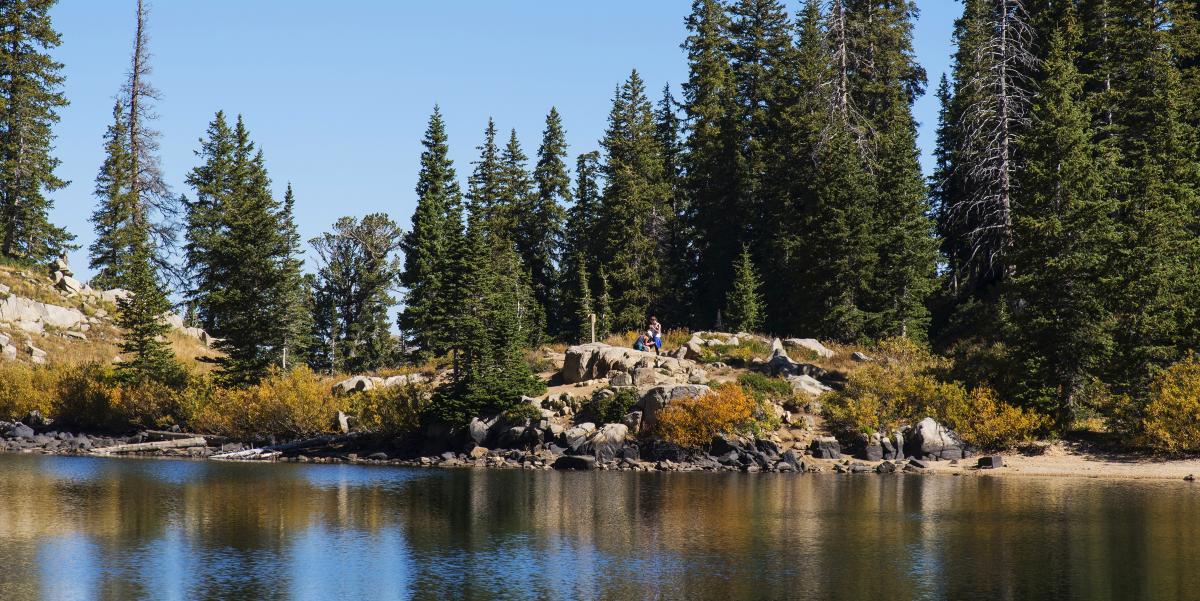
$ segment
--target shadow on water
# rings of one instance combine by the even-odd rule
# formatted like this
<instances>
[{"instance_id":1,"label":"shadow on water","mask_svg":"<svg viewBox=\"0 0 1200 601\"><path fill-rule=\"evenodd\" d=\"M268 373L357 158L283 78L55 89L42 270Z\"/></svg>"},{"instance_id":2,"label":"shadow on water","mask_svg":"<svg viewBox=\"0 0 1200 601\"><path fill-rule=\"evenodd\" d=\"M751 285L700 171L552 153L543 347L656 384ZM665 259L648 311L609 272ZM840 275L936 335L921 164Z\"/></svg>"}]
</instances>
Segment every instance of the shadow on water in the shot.
<instances>
[{"instance_id":1,"label":"shadow on water","mask_svg":"<svg viewBox=\"0 0 1200 601\"><path fill-rule=\"evenodd\" d=\"M1129 483L1060 479L620 473L574 473L465 470L442 471L333 465L269 465L0 455L0 599L552 599L635 598L698 599L1177 599L1200 591L1200 505L1191 486L1174 483Z\"/></svg>"}]
</instances>

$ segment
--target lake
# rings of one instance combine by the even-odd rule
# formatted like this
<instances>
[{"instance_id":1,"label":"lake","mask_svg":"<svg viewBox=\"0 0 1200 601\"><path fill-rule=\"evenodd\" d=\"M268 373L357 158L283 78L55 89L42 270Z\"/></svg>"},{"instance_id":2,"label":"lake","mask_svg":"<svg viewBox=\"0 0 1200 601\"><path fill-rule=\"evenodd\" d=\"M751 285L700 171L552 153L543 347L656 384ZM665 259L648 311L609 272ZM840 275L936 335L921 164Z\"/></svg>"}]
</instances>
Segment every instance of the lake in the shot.
<instances>
[{"instance_id":1,"label":"lake","mask_svg":"<svg viewBox=\"0 0 1200 601\"><path fill-rule=\"evenodd\" d=\"M0 600L48 599L725 599L902 600L1029 599L1132 600L1200 598L1200 489L1189 483L902 475L829 475L433 470L344 465L252 464L141 459L0 455Z\"/></svg>"}]
</instances>

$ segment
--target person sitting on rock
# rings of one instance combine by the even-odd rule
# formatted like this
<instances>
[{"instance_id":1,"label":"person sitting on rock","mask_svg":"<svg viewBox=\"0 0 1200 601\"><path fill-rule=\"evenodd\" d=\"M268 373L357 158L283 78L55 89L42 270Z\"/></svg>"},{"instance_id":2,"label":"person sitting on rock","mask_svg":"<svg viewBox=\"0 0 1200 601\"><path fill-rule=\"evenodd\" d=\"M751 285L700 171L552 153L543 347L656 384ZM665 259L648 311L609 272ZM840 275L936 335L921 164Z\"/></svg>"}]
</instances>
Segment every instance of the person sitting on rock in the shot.
<instances>
[{"instance_id":1,"label":"person sitting on rock","mask_svg":"<svg viewBox=\"0 0 1200 601\"><path fill-rule=\"evenodd\" d=\"M653 332L647 330L647 331L639 335L634 344L634 350L645 352L650 352L653 350L657 355L658 349L654 341Z\"/></svg>"}]
</instances>

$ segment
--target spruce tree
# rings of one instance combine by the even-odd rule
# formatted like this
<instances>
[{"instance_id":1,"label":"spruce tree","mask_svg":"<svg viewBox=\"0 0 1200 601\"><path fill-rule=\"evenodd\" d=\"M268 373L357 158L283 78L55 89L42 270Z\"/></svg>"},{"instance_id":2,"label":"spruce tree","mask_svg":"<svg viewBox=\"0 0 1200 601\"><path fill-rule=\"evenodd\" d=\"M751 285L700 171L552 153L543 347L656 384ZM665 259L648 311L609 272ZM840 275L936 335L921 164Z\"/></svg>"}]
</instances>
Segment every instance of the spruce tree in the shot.
<instances>
[{"instance_id":1,"label":"spruce tree","mask_svg":"<svg viewBox=\"0 0 1200 601\"><path fill-rule=\"evenodd\" d=\"M455 368L449 381L436 392L430 410L435 419L453 425L464 425L473 417L495 415L519 404L523 395L538 394L545 386L537 379L524 359L523 347L527 339L519 312L521 288L518 278L521 271L520 260L509 242L482 227L477 215L472 214L461 250L464 254L461 264L466 267L464 288L473 291L460 307L455 346Z\"/></svg>"},{"instance_id":2,"label":"spruce tree","mask_svg":"<svg viewBox=\"0 0 1200 601\"><path fill-rule=\"evenodd\" d=\"M171 309L171 305L158 278L152 259L148 237L133 241L122 261L125 288L130 293L118 300L118 314L116 323L123 331L123 339L120 348L125 357L118 365L118 375L125 380L136 383L151 381L173 384L179 384L184 374L165 338L171 327L160 318Z\"/></svg>"},{"instance_id":3,"label":"spruce tree","mask_svg":"<svg viewBox=\"0 0 1200 601\"><path fill-rule=\"evenodd\" d=\"M661 149L664 184L669 193L670 206L665 208L661 217L663 223L660 229L665 230L661 244L664 286L664 294L661 319L669 323L688 324L692 319L694 283L697 277L697 263L693 246L689 205L683 183L683 142L681 138L683 124L679 114L679 105L667 84L654 112L656 138Z\"/></svg>"},{"instance_id":4,"label":"spruce tree","mask_svg":"<svg viewBox=\"0 0 1200 601\"><path fill-rule=\"evenodd\" d=\"M282 339L277 347L279 364L286 370L295 365L306 361L305 355L312 346L311 332L314 323L310 302L312 295L310 283L304 272L302 240L295 221L295 198L292 186L288 183L284 196L282 211L279 215L279 222L284 235L280 250L278 314L282 320Z\"/></svg>"},{"instance_id":5,"label":"spruce tree","mask_svg":"<svg viewBox=\"0 0 1200 601\"><path fill-rule=\"evenodd\" d=\"M589 265L597 265L601 255L600 246L597 242L598 232L597 228L600 205L601 186L599 181L600 171L600 152L592 151L578 156L576 162L576 185L573 197L574 202L567 211L562 254L562 262L567 265L573 265L582 260Z\"/></svg>"},{"instance_id":6,"label":"spruce tree","mask_svg":"<svg viewBox=\"0 0 1200 601\"><path fill-rule=\"evenodd\" d=\"M596 331L596 341L602 341L608 337L613 331L613 319L612 302L610 292L609 279L603 267L601 267L597 277L599 293L597 296L595 312L597 316Z\"/></svg>"},{"instance_id":7,"label":"spruce tree","mask_svg":"<svg viewBox=\"0 0 1200 601\"><path fill-rule=\"evenodd\" d=\"M473 163L474 169L468 180L467 202L468 214L481 216L483 220L481 226L508 236L512 230L510 224L511 214L503 203L504 169L496 139L496 128L493 120L489 118L485 134L484 143L478 147L480 158Z\"/></svg>"},{"instance_id":8,"label":"spruce tree","mask_svg":"<svg viewBox=\"0 0 1200 601\"><path fill-rule=\"evenodd\" d=\"M635 69L616 95L602 146L606 153L604 169L605 185L598 222L600 233L599 239L608 254L604 263L608 275L613 306L612 327L624 330L639 329L650 312L660 307L663 287L660 238L656 237L655 217L670 209L670 199L664 178L661 148L656 140L653 117L643 82Z\"/></svg>"},{"instance_id":9,"label":"spruce tree","mask_svg":"<svg viewBox=\"0 0 1200 601\"><path fill-rule=\"evenodd\" d=\"M521 212L518 221L518 248L531 279L533 293L545 313L548 324L558 324L563 317L557 310L557 299L560 295L559 266L564 232L565 206L572 202L571 184L565 161L567 144L559 113L553 106L546 118L546 124L533 175L535 190L526 209Z\"/></svg>"},{"instance_id":10,"label":"spruce tree","mask_svg":"<svg viewBox=\"0 0 1200 601\"><path fill-rule=\"evenodd\" d=\"M68 184L54 174L60 161L52 155L53 134L51 128L59 119L57 111L69 104L61 90L64 79L61 73L63 65L52 59L48 52L61 44L60 35L54 30L49 14L56 0L31 0L0 5L0 250L4 255L43 262L76 247L70 244L75 236L48 221L53 202L47 195L63 188Z\"/></svg>"},{"instance_id":11,"label":"spruce tree","mask_svg":"<svg viewBox=\"0 0 1200 601\"><path fill-rule=\"evenodd\" d=\"M735 203L740 199L742 165L737 88L728 52L731 44L729 18L720 0L694 0L686 23L689 34L683 44L689 64L688 80L682 84L683 108L686 126L686 139L683 158L685 192L689 201L688 222L695 238L694 245L697 258L697 273L705 274L696 281L693 312L698 325L709 326L723 304L730 279L729 268L737 254L739 241L733 233L742 231L744 220Z\"/></svg>"},{"instance_id":12,"label":"spruce tree","mask_svg":"<svg viewBox=\"0 0 1200 601\"><path fill-rule=\"evenodd\" d=\"M439 356L449 351L454 309L447 302L447 280L450 276L450 255L456 237L461 235L461 196L453 165L450 159L444 123L439 108L435 107L422 143L421 167L416 188L417 204L411 222L411 228L403 237L401 246L404 256L404 269L400 277L400 284L406 288L405 307L399 317L400 329L407 334L409 343L419 348L421 357Z\"/></svg>"},{"instance_id":13,"label":"spruce tree","mask_svg":"<svg viewBox=\"0 0 1200 601\"><path fill-rule=\"evenodd\" d=\"M1020 152L1025 159L1020 175L1014 225L1014 275L1011 294L1022 306L1015 316L1018 335L1015 346L1024 365L1023 396L1026 403L1058 417L1060 427L1068 426L1083 388L1101 375L1113 348L1115 317L1108 303L1114 293L1110 258L1116 256L1118 233L1113 219L1116 206L1104 179L1114 171L1110 156L1094 143L1090 117L1083 97L1083 79L1076 68L1079 33L1073 14L1069 14L1048 43L1048 54L1042 66L1043 77L1031 111L1031 122Z\"/></svg>"},{"instance_id":14,"label":"spruce tree","mask_svg":"<svg viewBox=\"0 0 1200 601\"><path fill-rule=\"evenodd\" d=\"M745 246L734 269L734 281L727 300L727 307L723 315L730 328L738 332L759 332L765 320L764 309L761 292L762 282L754 265L749 248Z\"/></svg>"},{"instance_id":15,"label":"spruce tree","mask_svg":"<svg viewBox=\"0 0 1200 601\"><path fill-rule=\"evenodd\" d=\"M187 179L197 192L197 201L187 203L189 230L186 261L194 278L189 295L205 328L219 340L217 346L225 353L219 360L221 380L234 385L251 384L265 375L272 366L281 366L289 354L295 355L301 345L296 333L307 328L302 302L298 236L293 219L294 199L289 191L283 203L273 197L262 151L256 148L240 116L231 132L218 112L198 153L205 160Z\"/></svg>"},{"instance_id":16,"label":"spruce tree","mask_svg":"<svg viewBox=\"0 0 1200 601\"><path fill-rule=\"evenodd\" d=\"M866 300L873 321L867 331L873 337L912 335L923 339L928 326L928 313L924 304L933 287L936 252L932 224L929 218L928 193L921 171L917 141L917 125L912 113L912 103L924 92L925 72L916 62L912 45L912 23L918 12L911 1L881 3L873 0L846 0L850 53L855 60L849 79L855 109L865 124L865 151L875 183L876 193L870 211L873 242L877 245L878 262L870 284L870 298Z\"/></svg>"},{"instance_id":17,"label":"spruce tree","mask_svg":"<svg viewBox=\"0 0 1200 601\"><path fill-rule=\"evenodd\" d=\"M1124 0L1112 2L1114 58L1121 63L1112 76L1113 125L1103 130L1112 136L1110 142L1119 153L1118 181L1113 185L1117 197L1120 235L1128 243L1117 256L1117 294L1114 298L1118 322L1111 384L1118 390L1144 399L1148 383L1158 369L1180 358L1184 349L1195 347L1197 283L1190 267L1197 262L1197 161L1189 146L1180 104L1180 75L1171 55L1167 32L1160 28L1166 17L1164 1L1139 2Z\"/></svg>"}]
</instances>

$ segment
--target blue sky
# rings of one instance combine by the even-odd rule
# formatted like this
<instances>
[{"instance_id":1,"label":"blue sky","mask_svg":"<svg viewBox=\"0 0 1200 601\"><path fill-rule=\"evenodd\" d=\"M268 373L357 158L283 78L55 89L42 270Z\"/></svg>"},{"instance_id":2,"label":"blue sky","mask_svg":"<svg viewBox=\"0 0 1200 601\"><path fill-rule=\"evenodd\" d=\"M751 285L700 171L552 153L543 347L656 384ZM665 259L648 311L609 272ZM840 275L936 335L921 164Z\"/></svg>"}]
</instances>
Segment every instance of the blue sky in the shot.
<instances>
[{"instance_id":1,"label":"blue sky","mask_svg":"<svg viewBox=\"0 0 1200 601\"><path fill-rule=\"evenodd\" d=\"M572 156L598 148L614 88L636 67L656 97L665 82L675 87L686 77L686 61L680 47L690 0L609 0L599 3L553 0L157 0L148 21L155 72L150 80L163 95L157 107L163 169L176 194L192 192L183 183L206 125L217 110L243 115L252 136L263 150L278 194L290 180L297 195L297 221L305 240L326 230L339 216L384 211L406 227L415 202L414 189L422 133L433 104L440 104L447 121L452 157L464 182L489 115L504 133L515 127L527 154L534 156L548 109L556 105L564 120ZM72 266L86 278L86 246L93 239L88 217L94 208L93 181L102 159L101 137L111 118L112 100L127 71L132 37L133 0L62 0L51 13L64 42L54 55L65 64L66 94L71 102L56 129L59 175L73 184L55 195L54 220L77 234L84 248L72 255ZM961 6L954 0L916 0L923 13L915 28L915 48L933 86L948 66L952 23ZM915 107L926 157L932 146L937 107L930 93Z\"/></svg>"}]
</instances>

